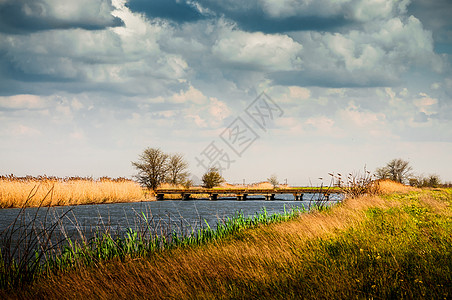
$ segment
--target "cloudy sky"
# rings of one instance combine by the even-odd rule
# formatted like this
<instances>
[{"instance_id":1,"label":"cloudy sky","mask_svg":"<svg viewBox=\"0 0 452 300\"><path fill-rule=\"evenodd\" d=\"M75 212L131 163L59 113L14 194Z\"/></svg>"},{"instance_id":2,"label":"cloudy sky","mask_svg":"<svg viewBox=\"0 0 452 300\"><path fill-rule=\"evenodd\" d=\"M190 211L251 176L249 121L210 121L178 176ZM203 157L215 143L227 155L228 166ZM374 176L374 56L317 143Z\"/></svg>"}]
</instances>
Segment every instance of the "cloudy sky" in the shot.
<instances>
[{"instance_id":1,"label":"cloudy sky","mask_svg":"<svg viewBox=\"0 0 452 300\"><path fill-rule=\"evenodd\" d=\"M33 175L131 177L135 172L131 164L146 147L158 147L169 153L182 152L190 164L191 173L200 178L207 164L222 166L224 177L231 182L250 182L264 180L273 174L293 185L319 184L319 177L328 177L328 172L357 172L365 167L373 171L395 157L409 160L416 173L437 173L443 180L452 181L452 20L452 2L448 0L248 0L70 0L0 0L0 174Z\"/></svg>"}]
</instances>

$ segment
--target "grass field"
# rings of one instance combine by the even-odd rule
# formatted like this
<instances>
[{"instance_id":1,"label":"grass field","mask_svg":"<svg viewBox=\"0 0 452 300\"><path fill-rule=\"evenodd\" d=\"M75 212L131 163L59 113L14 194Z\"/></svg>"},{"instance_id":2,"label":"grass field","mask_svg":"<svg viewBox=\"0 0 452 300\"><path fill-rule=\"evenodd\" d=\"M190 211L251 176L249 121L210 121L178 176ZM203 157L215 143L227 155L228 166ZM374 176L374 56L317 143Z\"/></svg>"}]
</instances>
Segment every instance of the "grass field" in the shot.
<instances>
[{"instance_id":1,"label":"grass field","mask_svg":"<svg viewBox=\"0 0 452 300\"><path fill-rule=\"evenodd\" d=\"M449 299L452 295L452 189L429 189L417 190L394 184L382 183L382 189L386 194L348 199L334 208L307 213L289 221L240 230L233 234L206 244L174 248L147 256L139 257L132 255L98 262L94 265L82 266L42 277L24 289L0 292L0 298L21 298L62 299L85 298L94 299L129 298L176 299L284 299L305 298L309 299L368 298Z\"/></svg>"},{"instance_id":2,"label":"grass field","mask_svg":"<svg viewBox=\"0 0 452 300\"><path fill-rule=\"evenodd\" d=\"M124 179L118 179L102 178L98 180L94 180L89 178L77 178L29 177L21 178L10 176L6 177L0 177L0 208L24 207L24 205L28 207L51 206L93 204L123 202L142 201L146 199L145 194L139 184L130 180Z\"/></svg>"}]
</instances>

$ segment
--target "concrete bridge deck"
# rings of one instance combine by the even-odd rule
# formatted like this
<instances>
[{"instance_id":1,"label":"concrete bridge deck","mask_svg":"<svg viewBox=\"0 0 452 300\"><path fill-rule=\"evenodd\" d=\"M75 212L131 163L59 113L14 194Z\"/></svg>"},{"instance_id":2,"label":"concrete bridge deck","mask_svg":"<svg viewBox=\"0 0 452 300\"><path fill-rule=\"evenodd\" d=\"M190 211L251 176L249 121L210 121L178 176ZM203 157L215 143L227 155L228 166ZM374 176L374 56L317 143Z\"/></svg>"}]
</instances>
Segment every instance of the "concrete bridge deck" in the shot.
<instances>
[{"instance_id":1,"label":"concrete bridge deck","mask_svg":"<svg viewBox=\"0 0 452 300\"><path fill-rule=\"evenodd\" d=\"M302 187L296 188L292 188L259 189L249 188L214 188L210 189L204 188L178 189L156 189L155 192L157 200L164 200L164 195L180 195L182 200L190 200L191 195L200 194L208 195L210 200L216 200L221 196L235 196L239 200L246 200L248 195L260 195L264 196L266 200L274 200L276 194L293 194L296 200L303 200L303 194L323 194L326 200L328 200L330 194L342 193L340 189L336 187L328 187L318 188Z\"/></svg>"}]
</instances>

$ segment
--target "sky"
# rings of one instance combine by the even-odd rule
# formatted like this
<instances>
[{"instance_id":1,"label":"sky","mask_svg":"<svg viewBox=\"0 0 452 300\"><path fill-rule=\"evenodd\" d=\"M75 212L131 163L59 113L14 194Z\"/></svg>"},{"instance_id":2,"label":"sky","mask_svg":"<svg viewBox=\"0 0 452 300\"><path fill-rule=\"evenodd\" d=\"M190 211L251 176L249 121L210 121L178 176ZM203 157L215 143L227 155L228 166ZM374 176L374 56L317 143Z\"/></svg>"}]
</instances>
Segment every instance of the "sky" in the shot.
<instances>
[{"instance_id":1,"label":"sky","mask_svg":"<svg viewBox=\"0 0 452 300\"><path fill-rule=\"evenodd\" d=\"M235 0L0 0L0 174L30 175L131 177L137 172L131 165L147 147L158 148L167 153L182 153L189 164L193 179L200 178L209 166L219 166L224 178L231 183L247 183L263 181L275 173L280 181L293 185L311 185L328 184L329 173L362 173L365 168L372 172L394 158L408 160L416 174L438 174L443 181L452 181L452 1L446 0L251 0L247 1Z\"/></svg>"}]
</instances>

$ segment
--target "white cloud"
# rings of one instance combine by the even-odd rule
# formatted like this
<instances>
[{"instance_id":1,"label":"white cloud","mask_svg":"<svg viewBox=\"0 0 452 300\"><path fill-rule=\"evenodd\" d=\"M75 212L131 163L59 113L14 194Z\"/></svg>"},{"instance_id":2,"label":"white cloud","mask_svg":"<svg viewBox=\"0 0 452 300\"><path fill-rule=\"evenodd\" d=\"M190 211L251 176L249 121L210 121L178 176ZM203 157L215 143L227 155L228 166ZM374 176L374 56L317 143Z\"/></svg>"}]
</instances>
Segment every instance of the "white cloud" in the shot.
<instances>
[{"instance_id":1,"label":"white cloud","mask_svg":"<svg viewBox=\"0 0 452 300\"><path fill-rule=\"evenodd\" d=\"M186 116L186 119L192 120L199 128L204 128L208 127L206 120L205 120L197 114L191 114Z\"/></svg>"},{"instance_id":2,"label":"white cloud","mask_svg":"<svg viewBox=\"0 0 452 300\"><path fill-rule=\"evenodd\" d=\"M297 1L291 0L262 0L262 5L265 12L272 17L292 16L297 13L294 9L297 3Z\"/></svg>"},{"instance_id":3,"label":"white cloud","mask_svg":"<svg viewBox=\"0 0 452 300\"><path fill-rule=\"evenodd\" d=\"M311 95L310 89L304 87L294 86L282 86L274 85L272 86L266 86L262 88L272 99L278 103L282 103L297 104L301 103L303 101L310 99Z\"/></svg>"},{"instance_id":4,"label":"white cloud","mask_svg":"<svg viewBox=\"0 0 452 300\"><path fill-rule=\"evenodd\" d=\"M400 84L400 76L414 67L431 69L435 72L443 72L443 58L434 53L432 33L424 29L421 22L414 17L398 16L391 17L384 16L362 24L362 26L348 31L341 31L336 33L311 31L301 32L295 32L291 34L295 40L303 45L303 49L299 55L302 61L299 83L305 82L323 86L340 85L380 86ZM287 78L275 76L271 78L280 83L293 84L295 74Z\"/></svg>"},{"instance_id":5,"label":"white cloud","mask_svg":"<svg viewBox=\"0 0 452 300\"><path fill-rule=\"evenodd\" d=\"M309 99L311 95L310 90L306 88L295 86L290 86L289 89L289 95L290 97L299 99L304 100Z\"/></svg>"},{"instance_id":6,"label":"white cloud","mask_svg":"<svg viewBox=\"0 0 452 300\"><path fill-rule=\"evenodd\" d=\"M188 89L189 90L184 91L182 90L168 99L170 102L177 103L181 103L192 102L198 104L202 104L206 102L207 101L207 97L199 90L190 85Z\"/></svg>"},{"instance_id":7,"label":"white cloud","mask_svg":"<svg viewBox=\"0 0 452 300\"><path fill-rule=\"evenodd\" d=\"M219 121L223 120L231 114L230 110L225 102L223 102L214 97L211 97L210 99L209 112L211 116Z\"/></svg>"},{"instance_id":8,"label":"white cloud","mask_svg":"<svg viewBox=\"0 0 452 300\"><path fill-rule=\"evenodd\" d=\"M403 88L399 93L400 96L405 97L408 95L408 90L407 88Z\"/></svg>"},{"instance_id":9,"label":"white cloud","mask_svg":"<svg viewBox=\"0 0 452 300\"><path fill-rule=\"evenodd\" d=\"M381 113L377 113L365 111L361 111L352 103L350 103L348 108L343 110L339 111L339 114L344 121L351 122L354 126L361 127L378 126L383 124L383 120L385 119L385 115Z\"/></svg>"},{"instance_id":10,"label":"white cloud","mask_svg":"<svg viewBox=\"0 0 452 300\"><path fill-rule=\"evenodd\" d=\"M101 29L112 26L117 26L121 25L121 21L112 15L113 7L110 0L80 0L76 1L66 0L20 0L1 0L0 5L2 6L0 10L2 31L11 31L17 33L25 33L45 30L75 28L83 28L91 30L96 29Z\"/></svg>"},{"instance_id":11,"label":"white cloud","mask_svg":"<svg viewBox=\"0 0 452 300\"><path fill-rule=\"evenodd\" d=\"M277 132L278 136L292 136L299 137L305 134L306 133L302 122L299 118L294 117L290 117L284 116L284 117L276 119L275 122L277 126L276 134Z\"/></svg>"},{"instance_id":12,"label":"white cloud","mask_svg":"<svg viewBox=\"0 0 452 300\"><path fill-rule=\"evenodd\" d=\"M424 113L429 116L438 112L437 109L438 100L435 98L430 97L430 96L425 93L421 93L418 95L422 97L417 99L416 100L415 98L414 103L418 108L420 112Z\"/></svg>"},{"instance_id":13,"label":"white cloud","mask_svg":"<svg viewBox=\"0 0 452 300\"><path fill-rule=\"evenodd\" d=\"M20 94L21 95L16 95L5 97L0 97L0 109L2 108L22 110L30 110L43 109L49 106L49 102L45 99L36 95Z\"/></svg>"},{"instance_id":14,"label":"white cloud","mask_svg":"<svg viewBox=\"0 0 452 300\"><path fill-rule=\"evenodd\" d=\"M441 71L442 59L434 53L432 35L419 20L406 14L407 0L281 1L262 0L250 1L227 1L240 7L258 5L257 12L266 14L263 18L279 26L289 17L302 20L306 15L316 21L340 22L345 18L345 25L334 30L315 30L293 31L268 34L247 29L224 16L177 24L131 12L122 0L116 0L113 15L124 20L125 26L92 31L73 25L66 29L33 31L29 34L15 35L0 33L1 66L8 66L0 72L0 87L6 96L0 98L1 163L13 169L23 163L19 155L13 164L11 158L15 149L25 149L23 153L32 158L31 151L39 146L43 153L58 148L54 153L69 151L68 145L81 145L86 140L86 153L94 166L101 152L111 152L109 166L125 160L124 167L118 167L120 176L132 174L129 162L146 146L160 146L167 151L198 153L222 131L261 91L265 91L284 111L284 116L276 120L268 137L262 136L254 150L266 143L270 149L288 161L299 159L296 149L303 151L310 147L314 162L334 149L354 162L357 150L362 161L380 155L401 156L408 151L400 142L395 154L391 143L395 140L451 140L450 97L452 82L450 76L427 77L425 70ZM75 7L74 16L67 16L63 6L56 2L50 20L65 18L73 23L82 20L84 7ZM269 75L279 76L286 71L292 81L281 83ZM260 157L250 157L246 164L259 165ZM100 7L99 18L105 22L107 9ZM86 18L94 21L97 11L86 12ZM312 163L312 172L318 172L318 164ZM92 8L91 4L84 1L87 10ZM102 173L110 169L100 169L93 172ZM378 147L369 154L364 151ZM329 161L328 169L337 156ZM431 154L436 151L432 142ZM417 81L409 82L412 75ZM95 5L109 1L97 1Z\"/></svg>"},{"instance_id":15,"label":"white cloud","mask_svg":"<svg viewBox=\"0 0 452 300\"><path fill-rule=\"evenodd\" d=\"M399 70L404 69L411 65L433 64L437 63L439 58L434 55L433 48L433 40L430 32L424 30L420 21L411 15L405 22L398 18L394 18L384 22L383 24L375 24L380 28L368 35L356 32L352 32L358 42L370 37L372 45L383 55L378 59L366 67L378 67L377 63L383 63L385 67L389 66L393 63ZM403 65L408 63L408 66Z\"/></svg>"},{"instance_id":16,"label":"white cloud","mask_svg":"<svg viewBox=\"0 0 452 300\"><path fill-rule=\"evenodd\" d=\"M81 102L77 99L73 99L71 102L71 107L75 110L77 111L82 109L83 107L84 109L84 106L82 102Z\"/></svg>"},{"instance_id":17,"label":"white cloud","mask_svg":"<svg viewBox=\"0 0 452 300\"><path fill-rule=\"evenodd\" d=\"M222 128L227 117L231 116L231 111L226 102L220 100L214 97L210 97L207 103L192 103L188 108L184 110L182 114L187 116L185 118L191 121L200 128L208 128L215 129Z\"/></svg>"},{"instance_id":18,"label":"white cloud","mask_svg":"<svg viewBox=\"0 0 452 300\"><path fill-rule=\"evenodd\" d=\"M335 121L325 116L317 116L319 117L314 117L308 118L305 122L306 125L310 125L317 129L319 131L324 134L331 133L333 132Z\"/></svg>"},{"instance_id":19,"label":"white cloud","mask_svg":"<svg viewBox=\"0 0 452 300\"><path fill-rule=\"evenodd\" d=\"M391 16L406 12L407 5L410 3L410 0L404 0L400 1L396 0L357 0L349 4L352 10L350 17L355 20L362 22L368 22L377 19L386 18L389 16Z\"/></svg>"},{"instance_id":20,"label":"white cloud","mask_svg":"<svg viewBox=\"0 0 452 300\"><path fill-rule=\"evenodd\" d=\"M41 17L52 18L59 20L63 20L66 22L77 22L90 24L91 26L95 25L104 26L113 22L113 17L111 13L113 9L110 0L79 0L75 1L67 0L43 0L40 5L40 9ZM24 9L31 12L30 7L25 3Z\"/></svg>"},{"instance_id":21,"label":"white cloud","mask_svg":"<svg viewBox=\"0 0 452 300\"><path fill-rule=\"evenodd\" d=\"M226 64L230 64L234 67L245 68L258 71L268 71L289 70L298 69L301 62L299 55L300 51L303 49L302 45L296 42L291 38L285 35L277 34L266 34L259 32L251 33L225 27L216 43L212 46L212 51L216 57Z\"/></svg>"}]
</instances>

